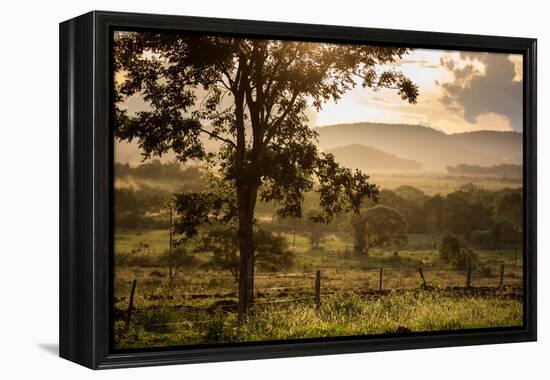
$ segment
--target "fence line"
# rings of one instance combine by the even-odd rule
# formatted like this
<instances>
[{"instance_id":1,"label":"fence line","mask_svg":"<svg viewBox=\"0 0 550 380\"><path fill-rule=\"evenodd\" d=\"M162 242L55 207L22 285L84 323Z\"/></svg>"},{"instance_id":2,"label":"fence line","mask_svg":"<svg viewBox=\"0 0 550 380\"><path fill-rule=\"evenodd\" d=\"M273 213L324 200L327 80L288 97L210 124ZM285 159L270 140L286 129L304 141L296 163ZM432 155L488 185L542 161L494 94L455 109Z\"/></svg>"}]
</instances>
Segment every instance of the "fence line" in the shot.
<instances>
[{"instance_id":1,"label":"fence line","mask_svg":"<svg viewBox=\"0 0 550 380\"><path fill-rule=\"evenodd\" d=\"M257 279L266 278L283 278L287 277L300 278L306 278L314 276L317 273L313 272L305 272L303 273L294 273L284 274L264 275L250 276L246 276L246 278L253 278Z\"/></svg>"},{"instance_id":2,"label":"fence line","mask_svg":"<svg viewBox=\"0 0 550 380\"><path fill-rule=\"evenodd\" d=\"M499 279L497 284L493 286L503 293L505 285L504 283L506 266L500 263L498 274L484 274L483 272L475 271L472 267L464 268L438 267L421 266L417 268L387 268L383 267L363 268L363 272L378 272L378 291L383 292L384 276L391 272L405 271L410 272L417 272L424 288L428 289L431 285L429 276L427 277L425 272L442 271L465 274L465 288L472 289L472 282L481 279ZM313 299L318 308L321 303L321 270L314 272L309 272L253 276L257 279L283 278L292 279L307 279L315 276L314 284L299 286L279 286L256 288L249 290L255 293L261 292L300 289L314 289L312 296L261 301L254 301L254 305L287 303ZM137 280L133 279L126 315L124 330L128 331L133 314L141 314L144 310L134 310L134 304ZM210 297L234 295L236 292L222 294L218 292L213 294L195 293L182 293L179 297L197 297L206 298ZM347 289L335 288L324 288L324 292L328 294L340 294L356 292L361 288L356 287ZM348 279L344 277L324 277L324 281L369 282L374 279L370 278ZM206 310L211 311L218 307L225 305L213 305L202 307L189 306L189 310L182 306L176 311L197 311ZM150 324L147 326L184 323L189 323L185 321L161 323L157 324ZM394 290L403 290L407 288L390 288ZM369 290L376 292L376 286Z\"/></svg>"},{"instance_id":3,"label":"fence line","mask_svg":"<svg viewBox=\"0 0 550 380\"><path fill-rule=\"evenodd\" d=\"M255 305L260 304L266 304L281 303L294 302L302 300L306 300L313 299L315 298L313 296L309 296L307 297L303 297L287 299L286 298L281 300L262 301L254 302Z\"/></svg>"},{"instance_id":4,"label":"fence line","mask_svg":"<svg viewBox=\"0 0 550 380\"><path fill-rule=\"evenodd\" d=\"M249 290L252 291L261 291L280 290L301 289L307 288L311 288L313 286L285 286L283 287L275 287L261 288L257 288L254 290Z\"/></svg>"}]
</instances>

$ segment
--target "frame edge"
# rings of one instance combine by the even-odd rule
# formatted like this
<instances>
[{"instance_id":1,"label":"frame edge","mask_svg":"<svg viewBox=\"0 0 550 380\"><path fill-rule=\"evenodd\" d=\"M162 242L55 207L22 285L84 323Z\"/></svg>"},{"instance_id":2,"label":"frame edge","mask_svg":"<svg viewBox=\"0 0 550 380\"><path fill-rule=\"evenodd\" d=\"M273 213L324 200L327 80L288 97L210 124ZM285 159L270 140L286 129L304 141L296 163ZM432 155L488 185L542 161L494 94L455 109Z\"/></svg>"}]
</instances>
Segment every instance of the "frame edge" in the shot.
<instances>
[{"instance_id":1,"label":"frame edge","mask_svg":"<svg viewBox=\"0 0 550 380\"><path fill-rule=\"evenodd\" d=\"M93 233L92 224L93 217L90 211L93 200L92 190L94 179L92 175L93 160L92 151L92 138L94 98L93 88L94 80L90 59L94 51L93 29L94 13L88 13L59 24L59 98L59 131L60 135L59 166L60 171L59 182L59 248L59 356L89 368L94 368L93 346L95 347L93 286L94 271L93 267L94 255L91 238Z\"/></svg>"}]
</instances>

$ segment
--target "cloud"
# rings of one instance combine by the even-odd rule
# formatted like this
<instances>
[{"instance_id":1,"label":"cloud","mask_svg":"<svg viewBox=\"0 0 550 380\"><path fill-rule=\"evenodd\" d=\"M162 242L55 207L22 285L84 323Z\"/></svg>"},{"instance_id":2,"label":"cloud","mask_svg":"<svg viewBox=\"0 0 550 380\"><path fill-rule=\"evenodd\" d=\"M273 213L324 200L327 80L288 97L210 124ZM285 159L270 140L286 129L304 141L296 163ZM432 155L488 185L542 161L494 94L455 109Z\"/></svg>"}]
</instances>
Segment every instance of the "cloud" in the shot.
<instances>
[{"instance_id":1,"label":"cloud","mask_svg":"<svg viewBox=\"0 0 550 380\"><path fill-rule=\"evenodd\" d=\"M401 59L395 62L385 64L385 66L392 67L397 67L401 68L406 65L409 65L422 68L436 69L440 68L440 66L426 59Z\"/></svg>"},{"instance_id":2,"label":"cloud","mask_svg":"<svg viewBox=\"0 0 550 380\"><path fill-rule=\"evenodd\" d=\"M521 132L523 128L522 115L523 111L522 104L522 80L516 80L516 65L510 59L508 55L488 53L461 53L458 61L447 56L441 58L441 64L453 73L454 78L451 82L437 83L443 89L443 94L440 100L447 109L452 112L460 113L468 123L475 124L480 116L492 113L506 118L512 129Z\"/></svg>"}]
</instances>

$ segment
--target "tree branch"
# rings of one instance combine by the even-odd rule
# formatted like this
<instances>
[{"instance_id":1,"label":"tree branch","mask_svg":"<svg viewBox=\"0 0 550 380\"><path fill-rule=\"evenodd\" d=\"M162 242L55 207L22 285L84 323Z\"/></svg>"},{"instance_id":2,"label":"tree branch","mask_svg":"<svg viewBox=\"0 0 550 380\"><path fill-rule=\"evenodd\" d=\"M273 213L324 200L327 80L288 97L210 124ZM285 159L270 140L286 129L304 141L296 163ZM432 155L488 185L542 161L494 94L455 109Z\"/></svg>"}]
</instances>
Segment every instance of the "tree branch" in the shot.
<instances>
[{"instance_id":1,"label":"tree branch","mask_svg":"<svg viewBox=\"0 0 550 380\"><path fill-rule=\"evenodd\" d=\"M295 88L292 97L288 106L284 111L278 118L274 120L268 132L264 141L264 144L267 145L275 133L277 129L284 119L290 112L294 106L295 102L300 91L299 90Z\"/></svg>"},{"instance_id":2,"label":"tree branch","mask_svg":"<svg viewBox=\"0 0 550 380\"><path fill-rule=\"evenodd\" d=\"M226 138L222 137L217 134L207 130L203 128L200 128L199 130L204 133L210 136L211 137L227 143L231 145L236 148L237 147L235 143L235 142Z\"/></svg>"}]
</instances>

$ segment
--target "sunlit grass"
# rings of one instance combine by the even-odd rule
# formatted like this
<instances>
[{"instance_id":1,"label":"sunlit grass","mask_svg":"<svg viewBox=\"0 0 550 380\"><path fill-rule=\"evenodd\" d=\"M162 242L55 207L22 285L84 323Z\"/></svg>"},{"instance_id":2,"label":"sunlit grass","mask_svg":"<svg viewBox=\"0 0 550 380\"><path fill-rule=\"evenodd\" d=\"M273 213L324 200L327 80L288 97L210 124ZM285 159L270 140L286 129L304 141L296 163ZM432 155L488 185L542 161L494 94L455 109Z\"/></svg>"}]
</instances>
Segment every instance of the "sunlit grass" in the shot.
<instances>
[{"instance_id":1,"label":"sunlit grass","mask_svg":"<svg viewBox=\"0 0 550 380\"><path fill-rule=\"evenodd\" d=\"M342 336L390 334L407 331L418 332L517 326L522 325L522 305L520 301L514 300L466 295L460 296L451 296L435 291L413 291L394 293L388 296L367 299L354 295L323 298L321 306L317 309L313 302L306 302L277 305L256 306L253 313L240 325L234 313L224 313L220 311L210 314L205 312L192 314L167 312L162 310L146 313L138 318L129 331L124 334L122 322L117 324L119 348L212 343L297 339Z\"/></svg>"}]
</instances>

